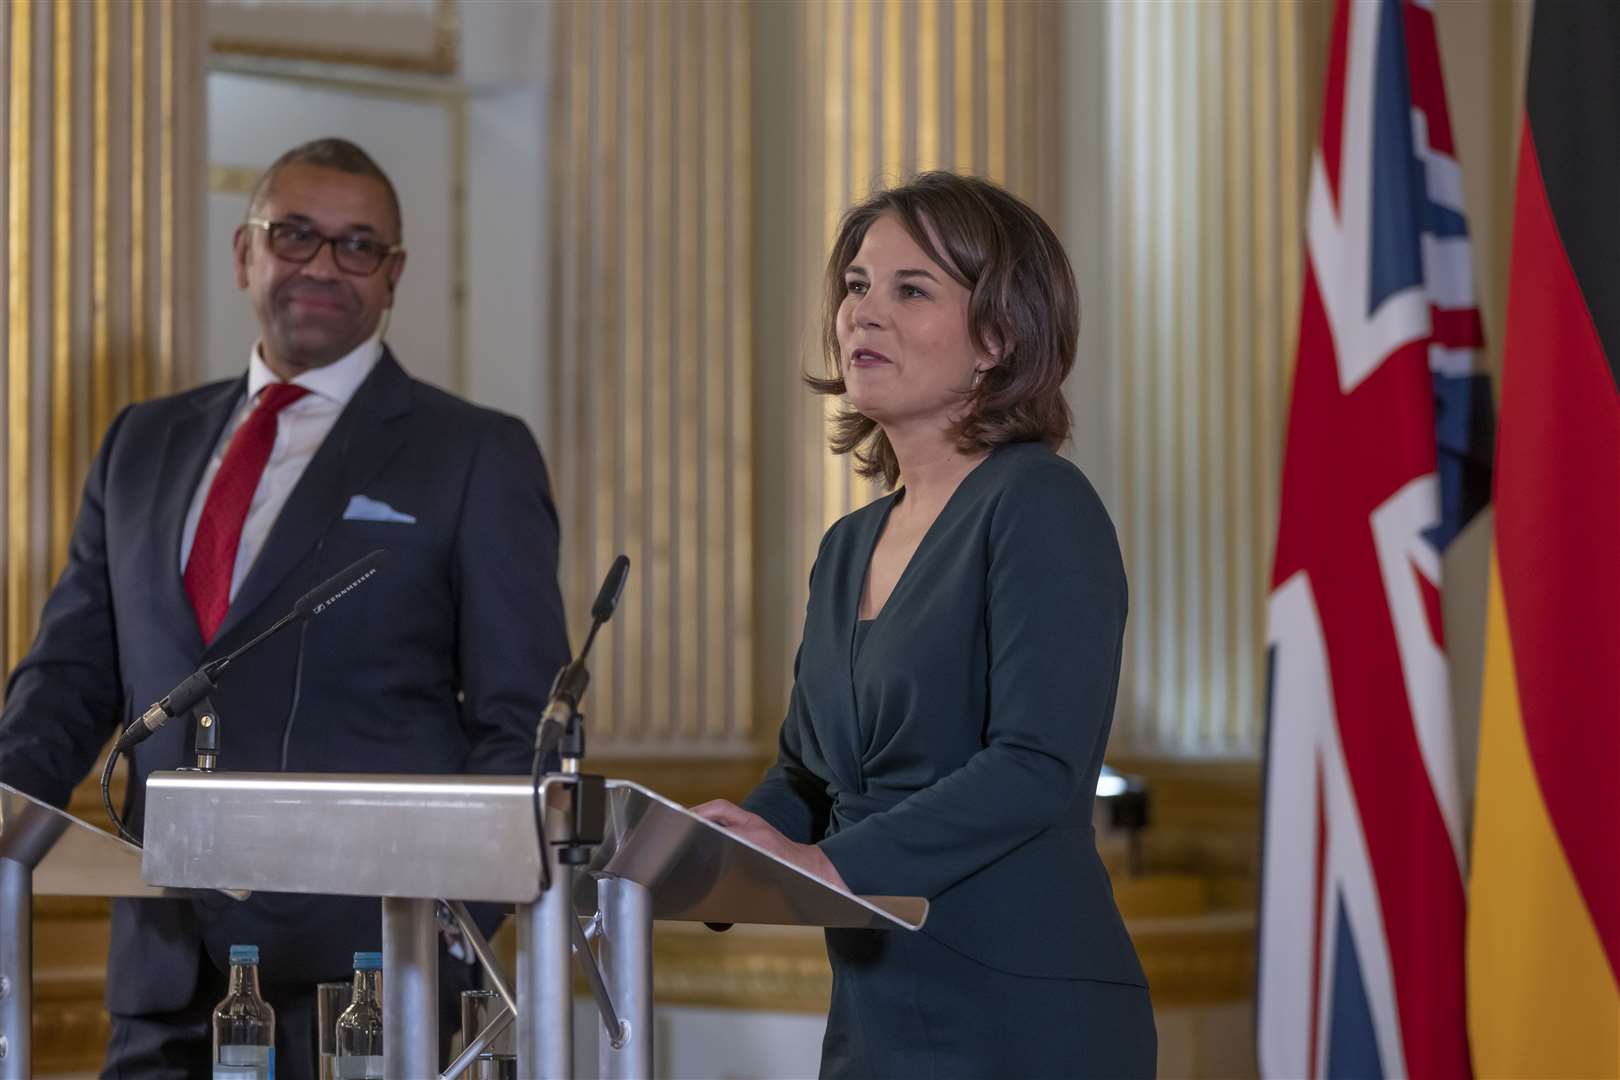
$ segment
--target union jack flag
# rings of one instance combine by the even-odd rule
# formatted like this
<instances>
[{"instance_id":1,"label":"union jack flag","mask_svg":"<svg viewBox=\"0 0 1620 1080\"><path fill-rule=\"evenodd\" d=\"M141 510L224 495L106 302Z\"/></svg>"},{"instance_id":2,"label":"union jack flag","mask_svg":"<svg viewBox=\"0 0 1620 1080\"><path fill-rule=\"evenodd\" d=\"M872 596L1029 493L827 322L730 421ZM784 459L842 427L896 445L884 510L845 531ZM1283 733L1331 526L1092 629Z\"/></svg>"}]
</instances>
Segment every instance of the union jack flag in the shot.
<instances>
[{"instance_id":1,"label":"union jack flag","mask_svg":"<svg viewBox=\"0 0 1620 1080\"><path fill-rule=\"evenodd\" d=\"M1313 155L1306 222L1308 261L1282 481L1280 521L1268 615L1269 676L1257 1035L1260 1070L1269 1077L1457 1077L1469 1074L1464 991L1466 812L1454 746L1441 601L1441 555L1489 496L1490 389L1477 364L1482 338L1456 151L1444 93L1433 13L1425 0L1339 0L1335 15L1320 144Z\"/></svg>"}]
</instances>

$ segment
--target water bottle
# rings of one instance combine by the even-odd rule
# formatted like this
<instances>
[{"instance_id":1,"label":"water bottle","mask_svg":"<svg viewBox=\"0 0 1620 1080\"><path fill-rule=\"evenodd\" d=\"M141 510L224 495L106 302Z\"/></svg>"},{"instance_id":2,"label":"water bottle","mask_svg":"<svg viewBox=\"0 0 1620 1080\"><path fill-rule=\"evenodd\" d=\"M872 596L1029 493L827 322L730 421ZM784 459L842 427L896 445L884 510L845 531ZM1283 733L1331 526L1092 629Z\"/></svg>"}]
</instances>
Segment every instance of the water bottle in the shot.
<instances>
[{"instance_id":1,"label":"water bottle","mask_svg":"<svg viewBox=\"0 0 1620 1080\"><path fill-rule=\"evenodd\" d=\"M213 1080L274 1080L275 1010L261 997L258 972L259 950L255 945L231 945L229 952L230 969L228 994L213 1011Z\"/></svg>"},{"instance_id":2,"label":"water bottle","mask_svg":"<svg viewBox=\"0 0 1620 1080\"><path fill-rule=\"evenodd\" d=\"M381 998L382 954L377 952L356 952L354 956L354 979L352 1003L339 1017L336 1023L336 1049L335 1072L339 1080L380 1080L384 1076L383 1021Z\"/></svg>"}]
</instances>

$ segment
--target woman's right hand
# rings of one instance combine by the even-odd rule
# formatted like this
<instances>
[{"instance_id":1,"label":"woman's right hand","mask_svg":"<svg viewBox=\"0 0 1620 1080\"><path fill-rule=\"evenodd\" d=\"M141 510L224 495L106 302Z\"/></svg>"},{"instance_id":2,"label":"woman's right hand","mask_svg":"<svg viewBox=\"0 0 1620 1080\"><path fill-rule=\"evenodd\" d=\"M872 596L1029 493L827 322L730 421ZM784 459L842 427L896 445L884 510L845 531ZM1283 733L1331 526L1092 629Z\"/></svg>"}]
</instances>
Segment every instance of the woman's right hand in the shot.
<instances>
[{"instance_id":1,"label":"woman's right hand","mask_svg":"<svg viewBox=\"0 0 1620 1080\"><path fill-rule=\"evenodd\" d=\"M727 800L718 798L690 809L692 813L737 834L763 850L848 893L848 888L835 866L818 846L797 843L788 839L761 817L746 810Z\"/></svg>"}]
</instances>

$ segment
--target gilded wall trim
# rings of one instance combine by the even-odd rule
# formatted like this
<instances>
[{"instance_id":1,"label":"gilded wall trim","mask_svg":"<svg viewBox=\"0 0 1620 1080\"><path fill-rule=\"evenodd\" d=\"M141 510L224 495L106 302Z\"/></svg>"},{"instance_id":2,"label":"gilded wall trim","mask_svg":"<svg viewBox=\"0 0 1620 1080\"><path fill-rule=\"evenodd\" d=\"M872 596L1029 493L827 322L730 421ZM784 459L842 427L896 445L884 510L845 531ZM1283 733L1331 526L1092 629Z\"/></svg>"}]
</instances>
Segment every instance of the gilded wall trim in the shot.
<instances>
[{"instance_id":1,"label":"gilded wall trim","mask_svg":"<svg viewBox=\"0 0 1620 1080\"><path fill-rule=\"evenodd\" d=\"M127 7L130 22L129 43L129 200L130 258L128 275L131 313L129 344L132 400L143 400L157 391L151 378L146 319L146 265L148 254L146 239L147 211L146 197L147 63L147 4L134 2Z\"/></svg>"},{"instance_id":2,"label":"gilded wall trim","mask_svg":"<svg viewBox=\"0 0 1620 1080\"><path fill-rule=\"evenodd\" d=\"M74 509L72 496L76 460L73 451L73 387L71 325L72 304L73 150L72 139L74 10L72 4L56 4L53 10L52 105L52 249L50 403L51 452L49 456L50 576L54 579L63 569Z\"/></svg>"},{"instance_id":3,"label":"gilded wall trim","mask_svg":"<svg viewBox=\"0 0 1620 1080\"><path fill-rule=\"evenodd\" d=\"M633 562L625 599L594 655L590 717L595 751L625 757L703 752L727 757L752 753L752 434L748 343L751 325L747 80L751 13L745 2L681 2L654 5L563 3L553 8L558 71L553 98L553 225L548 441L560 514L573 525L561 575L569 618L580 618L613 557L623 551Z\"/></svg>"},{"instance_id":4,"label":"gilded wall trim","mask_svg":"<svg viewBox=\"0 0 1620 1080\"><path fill-rule=\"evenodd\" d=\"M1118 286L1110 298L1115 422L1111 433L1112 489L1133 599L1114 745L1120 752L1244 756L1257 752L1263 710L1264 619L1301 270L1301 207L1310 106L1302 97L1306 11L1299 0L1271 4L1145 5L1114 0L1106 16L1117 62L1108 72L1110 238Z\"/></svg>"},{"instance_id":5,"label":"gilded wall trim","mask_svg":"<svg viewBox=\"0 0 1620 1080\"><path fill-rule=\"evenodd\" d=\"M208 170L208 188L210 192L247 196L251 194L259 177L264 171L263 167L210 163Z\"/></svg>"},{"instance_id":6,"label":"gilded wall trim","mask_svg":"<svg viewBox=\"0 0 1620 1080\"><path fill-rule=\"evenodd\" d=\"M440 75L454 75L459 65L460 27L456 9L457 0L435 0L428 47L416 51L353 45L332 46L319 37L277 36L273 38L226 33L214 33L207 44L212 53L279 60L294 60L378 68L391 71ZM390 40L390 35L373 35L370 40Z\"/></svg>"},{"instance_id":7,"label":"gilded wall trim","mask_svg":"<svg viewBox=\"0 0 1620 1080\"><path fill-rule=\"evenodd\" d=\"M9 153L7 189L8 311L6 354L7 368L7 450L6 665L11 669L23 654L34 615L34 592L30 565L32 490L31 478L32 420L32 305L34 269L32 245L34 148L32 138L32 116L35 106L33 5L31 0L12 0L10 7Z\"/></svg>"},{"instance_id":8,"label":"gilded wall trim","mask_svg":"<svg viewBox=\"0 0 1620 1080\"><path fill-rule=\"evenodd\" d=\"M12 122L8 144L7 466L5 473L7 607L4 646L8 667L26 651L48 585L61 571L92 443L135 389L157 390L171 385L195 334L197 306L182 290L198 231L174 215L176 189L196 190L201 167L193 131L201 120L199 22L192 6L171 4L17 0L6 7L11 31L5 109ZM109 1023L101 1004L108 930L106 902L47 897L35 905L35 1068L40 1073L93 1069L102 1055ZM101 819L92 779L78 788L70 809L88 821ZM114 781L114 799L123 798L123 774ZM130 198L112 195L128 179Z\"/></svg>"},{"instance_id":9,"label":"gilded wall trim","mask_svg":"<svg viewBox=\"0 0 1620 1080\"><path fill-rule=\"evenodd\" d=\"M113 373L111 352L110 243L111 232L110 193L111 142L110 119L112 86L111 69L111 0L94 0L93 120L92 168L93 172L92 306L93 310L91 396L91 428L98 432L105 430L113 416Z\"/></svg>"},{"instance_id":10,"label":"gilded wall trim","mask_svg":"<svg viewBox=\"0 0 1620 1080\"><path fill-rule=\"evenodd\" d=\"M830 1000L832 980L822 932L813 928L737 927L719 934L697 925L664 923L654 936L654 994L660 1004L754 1011L825 1013ZM1244 1001L1253 994L1255 937L1252 913L1207 913L1194 915L1127 917L1127 926L1147 974L1156 1010Z\"/></svg>"},{"instance_id":11,"label":"gilded wall trim","mask_svg":"<svg viewBox=\"0 0 1620 1080\"><path fill-rule=\"evenodd\" d=\"M191 7L152 0L115 4L108 0L10 0L4 7L7 29L3 108L8 121L6 189L7 330L5 340L4 592L3 653L9 670L31 644L40 606L63 566L89 454L119 407L136 397L172 388L196 322L197 306L177 295L192 259L193 223L176 220L173 190L201 172L191 131L200 121L202 94L181 101L174 92L181 62L200 66L198 12Z\"/></svg>"}]
</instances>

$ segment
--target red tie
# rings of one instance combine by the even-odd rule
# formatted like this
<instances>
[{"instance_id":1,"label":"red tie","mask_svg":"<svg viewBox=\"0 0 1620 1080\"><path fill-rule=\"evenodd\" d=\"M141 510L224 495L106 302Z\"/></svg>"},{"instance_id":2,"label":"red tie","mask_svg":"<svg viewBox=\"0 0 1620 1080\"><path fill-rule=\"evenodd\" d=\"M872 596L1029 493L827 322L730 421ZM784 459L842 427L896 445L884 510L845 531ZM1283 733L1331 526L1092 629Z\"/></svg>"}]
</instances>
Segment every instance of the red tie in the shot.
<instances>
[{"instance_id":1,"label":"red tie","mask_svg":"<svg viewBox=\"0 0 1620 1080\"><path fill-rule=\"evenodd\" d=\"M257 403L233 435L207 495L184 571L184 580L205 644L211 642L228 610L234 566L247 512L274 445L279 412L309 392L306 388L285 383L271 383L261 390Z\"/></svg>"}]
</instances>

